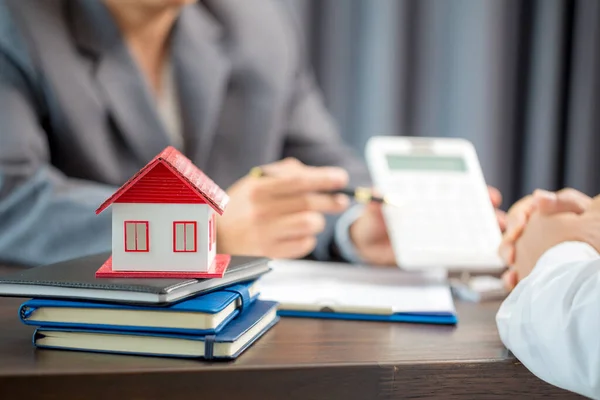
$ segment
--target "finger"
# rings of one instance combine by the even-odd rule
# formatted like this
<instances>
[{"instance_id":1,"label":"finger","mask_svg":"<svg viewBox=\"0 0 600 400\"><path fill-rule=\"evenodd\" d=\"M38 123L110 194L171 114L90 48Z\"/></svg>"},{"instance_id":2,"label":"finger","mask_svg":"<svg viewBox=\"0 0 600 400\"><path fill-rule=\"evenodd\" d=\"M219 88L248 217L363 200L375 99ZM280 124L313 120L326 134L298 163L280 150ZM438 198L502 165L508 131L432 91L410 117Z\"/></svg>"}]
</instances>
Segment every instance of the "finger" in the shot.
<instances>
[{"instance_id":1,"label":"finger","mask_svg":"<svg viewBox=\"0 0 600 400\"><path fill-rule=\"evenodd\" d=\"M592 201L590 197L580 192L573 189L564 189L555 193L543 190L537 190L533 193L536 208L542 213L547 215L565 212L571 212L579 214L583 213L590 205Z\"/></svg>"},{"instance_id":2,"label":"finger","mask_svg":"<svg viewBox=\"0 0 600 400\"><path fill-rule=\"evenodd\" d=\"M281 176L287 172L300 169L307 166L301 162L297 159L292 157L288 157L276 162L260 166L260 168L265 176Z\"/></svg>"},{"instance_id":3,"label":"finger","mask_svg":"<svg viewBox=\"0 0 600 400\"><path fill-rule=\"evenodd\" d=\"M526 222L534 208L535 202L533 196L529 195L520 200L513 205L509 210L507 215L506 224L506 232L511 231L515 229L519 230Z\"/></svg>"},{"instance_id":4,"label":"finger","mask_svg":"<svg viewBox=\"0 0 600 400\"><path fill-rule=\"evenodd\" d=\"M343 188L347 185L348 179L348 174L344 169L336 167L306 167L299 170L293 171L283 176L269 176L262 178L257 182L256 193L257 197L263 199L268 197L289 195L310 192L322 192L338 190Z\"/></svg>"},{"instance_id":5,"label":"finger","mask_svg":"<svg viewBox=\"0 0 600 400\"><path fill-rule=\"evenodd\" d=\"M268 229L268 236L273 240L280 241L284 241L304 238L310 236L314 236L322 231L325 227L326 222L324 217L321 213L308 211L283 216L272 222Z\"/></svg>"},{"instance_id":6,"label":"finger","mask_svg":"<svg viewBox=\"0 0 600 400\"><path fill-rule=\"evenodd\" d=\"M260 215L272 217L279 217L283 215L292 214L305 211L315 211L320 213L333 214L337 214L346 210L350 204L350 200L346 195L340 194L331 195L327 194L299 194L289 196L274 198L257 205Z\"/></svg>"},{"instance_id":7,"label":"finger","mask_svg":"<svg viewBox=\"0 0 600 400\"><path fill-rule=\"evenodd\" d=\"M527 210L523 210L513 214L509 213L507 217L506 224L506 228L504 234L504 239L508 241L514 241L520 236L524 229L531 213Z\"/></svg>"},{"instance_id":8,"label":"finger","mask_svg":"<svg viewBox=\"0 0 600 400\"><path fill-rule=\"evenodd\" d=\"M505 289L508 291L512 291L516 286L518 282L518 275L515 269L509 269L502 275L502 279L504 284Z\"/></svg>"},{"instance_id":9,"label":"finger","mask_svg":"<svg viewBox=\"0 0 600 400\"><path fill-rule=\"evenodd\" d=\"M538 189L533 192L535 207L542 213L547 215L552 214L557 212L557 204L558 202L556 193Z\"/></svg>"},{"instance_id":10,"label":"finger","mask_svg":"<svg viewBox=\"0 0 600 400\"><path fill-rule=\"evenodd\" d=\"M505 212L501 210L496 209L496 216L500 230L502 231L500 232L505 232L506 228L506 219L507 217Z\"/></svg>"},{"instance_id":11,"label":"finger","mask_svg":"<svg viewBox=\"0 0 600 400\"><path fill-rule=\"evenodd\" d=\"M277 245L268 255L273 258L287 258L291 259L304 257L309 254L315 249L317 241L314 236L310 236L304 238L288 240L278 243Z\"/></svg>"},{"instance_id":12,"label":"finger","mask_svg":"<svg viewBox=\"0 0 600 400\"><path fill-rule=\"evenodd\" d=\"M490 198L491 201L495 208L501 207L500 206L502 202L502 197L501 193L497 188L490 186L488 186L488 190Z\"/></svg>"},{"instance_id":13,"label":"finger","mask_svg":"<svg viewBox=\"0 0 600 400\"><path fill-rule=\"evenodd\" d=\"M515 250L514 241L505 239L502 240L502 241L499 247L498 252L499 255L506 265L513 265L515 260Z\"/></svg>"},{"instance_id":14,"label":"finger","mask_svg":"<svg viewBox=\"0 0 600 400\"><path fill-rule=\"evenodd\" d=\"M503 240L510 243L514 243L521 235L526 227L529 220L534 209L534 204L532 201L528 208L524 208L515 211L509 212L506 218L506 228L503 235Z\"/></svg>"}]
</instances>

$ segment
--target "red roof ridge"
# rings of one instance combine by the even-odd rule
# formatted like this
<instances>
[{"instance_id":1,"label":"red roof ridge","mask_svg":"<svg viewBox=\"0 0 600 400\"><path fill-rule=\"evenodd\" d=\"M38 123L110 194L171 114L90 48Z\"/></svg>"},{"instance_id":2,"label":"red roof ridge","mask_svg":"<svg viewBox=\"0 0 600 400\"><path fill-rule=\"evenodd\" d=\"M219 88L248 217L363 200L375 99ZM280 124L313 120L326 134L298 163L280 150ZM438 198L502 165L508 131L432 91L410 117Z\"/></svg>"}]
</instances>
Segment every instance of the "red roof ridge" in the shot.
<instances>
[{"instance_id":1,"label":"red roof ridge","mask_svg":"<svg viewBox=\"0 0 600 400\"><path fill-rule=\"evenodd\" d=\"M229 201L229 196L213 181L180 152L172 146L168 146L156 156L145 166L136 173L111 196L96 209L96 214L99 214L115 202L128 190L132 187L159 163L166 167L187 186L201 198L205 200L221 216Z\"/></svg>"}]
</instances>

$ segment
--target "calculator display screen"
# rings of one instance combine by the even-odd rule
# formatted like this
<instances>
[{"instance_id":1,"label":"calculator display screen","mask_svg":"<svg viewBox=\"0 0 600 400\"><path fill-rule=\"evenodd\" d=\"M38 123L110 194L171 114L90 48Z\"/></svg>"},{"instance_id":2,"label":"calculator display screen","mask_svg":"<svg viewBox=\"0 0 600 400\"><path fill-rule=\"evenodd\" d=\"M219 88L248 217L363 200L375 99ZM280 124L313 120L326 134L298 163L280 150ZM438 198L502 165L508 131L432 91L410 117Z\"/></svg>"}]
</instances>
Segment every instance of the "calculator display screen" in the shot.
<instances>
[{"instance_id":1,"label":"calculator display screen","mask_svg":"<svg viewBox=\"0 0 600 400\"><path fill-rule=\"evenodd\" d=\"M467 171L467 167L465 161L462 157L450 156L434 156L387 154L386 157L388 168L393 171L403 170L424 171L442 171L465 172Z\"/></svg>"}]
</instances>

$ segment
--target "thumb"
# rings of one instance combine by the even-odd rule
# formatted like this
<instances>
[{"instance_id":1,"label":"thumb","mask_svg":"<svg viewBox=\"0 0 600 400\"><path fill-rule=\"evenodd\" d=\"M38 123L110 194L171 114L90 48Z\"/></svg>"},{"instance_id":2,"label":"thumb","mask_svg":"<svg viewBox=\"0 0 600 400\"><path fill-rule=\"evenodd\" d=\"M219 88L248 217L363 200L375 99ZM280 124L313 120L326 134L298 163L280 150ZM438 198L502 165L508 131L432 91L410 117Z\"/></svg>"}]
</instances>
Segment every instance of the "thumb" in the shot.
<instances>
[{"instance_id":1,"label":"thumb","mask_svg":"<svg viewBox=\"0 0 600 400\"><path fill-rule=\"evenodd\" d=\"M554 214L568 212L579 214L583 213L590 205L592 200L586 195L573 189L563 189L555 193L543 190L536 190L533 195L534 197L535 207L543 214L549 215Z\"/></svg>"},{"instance_id":2,"label":"thumb","mask_svg":"<svg viewBox=\"0 0 600 400\"><path fill-rule=\"evenodd\" d=\"M281 176L286 174L291 171L295 171L305 166L302 162L295 158L291 157L287 157L287 158L280 160L267 164L262 165L258 167L252 168L250 175L258 177L263 176Z\"/></svg>"},{"instance_id":3,"label":"thumb","mask_svg":"<svg viewBox=\"0 0 600 400\"><path fill-rule=\"evenodd\" d=\"M375 218L383 220L383 216L382 207L381 203L375 202L369 202L366 206L366 212L374 216Z\"/></svg>"},{"instance_id":4,"label":"thumb","mask_svg":"<svg viewBox=\"0 0 600 400\"><path fill-rule=\"evenodd\" d=\"M554 214L560 212L558 205L558 199L556 193L538 189L534 191L533 195L534 199L534 207L540 212L544 214Z\"/></svg>"}]
</instances>

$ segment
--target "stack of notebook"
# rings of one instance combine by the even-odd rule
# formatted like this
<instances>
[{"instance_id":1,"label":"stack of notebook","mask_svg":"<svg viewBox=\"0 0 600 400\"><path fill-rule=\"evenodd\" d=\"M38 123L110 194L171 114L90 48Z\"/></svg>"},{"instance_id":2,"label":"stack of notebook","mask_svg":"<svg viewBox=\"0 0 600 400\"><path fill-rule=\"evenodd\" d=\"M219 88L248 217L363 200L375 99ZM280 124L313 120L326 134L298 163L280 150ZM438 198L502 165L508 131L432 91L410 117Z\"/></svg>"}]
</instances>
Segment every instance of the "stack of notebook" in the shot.
<instances>
[{"instance_id":1,"label":"stack of notebook","mask_svg":"<svg viewBox=\"0 0 600 400\"><path fill-rule=\"evenodd\" d=\"M96 279L94 274L107 255L99 255L27 270L15 275L4 277L0 281L0 295L34 298L20 305L19 316L24 323L36 327L33 337L34 346L43 348L144 355L212 359L232 359L238 356L277 322L277 302L258 300L257 280L269 270L267 258L233 257L223 278L205 279Z\"/></svg>"}]
</instances>

